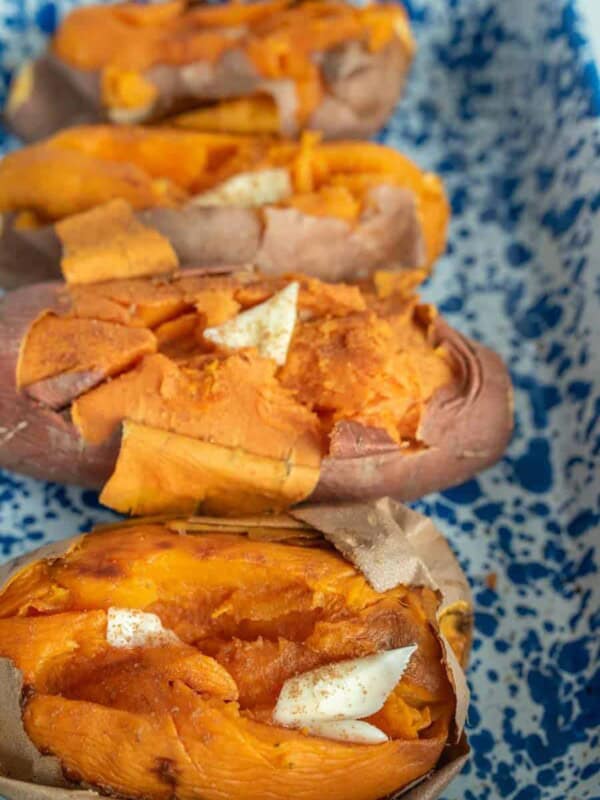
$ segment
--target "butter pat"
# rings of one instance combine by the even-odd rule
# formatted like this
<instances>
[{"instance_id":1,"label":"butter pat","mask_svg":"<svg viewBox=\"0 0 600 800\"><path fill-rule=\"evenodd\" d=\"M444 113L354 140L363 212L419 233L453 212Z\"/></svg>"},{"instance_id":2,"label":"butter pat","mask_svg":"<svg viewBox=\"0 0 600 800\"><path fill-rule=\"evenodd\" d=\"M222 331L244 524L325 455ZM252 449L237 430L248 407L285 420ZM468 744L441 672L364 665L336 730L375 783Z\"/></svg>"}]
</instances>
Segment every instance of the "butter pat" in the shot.
<instances>
[{"instance_id":1,"label":"butter pat","mask_svg":"<svg viewBox=\"0 0 600 800\"><path fill-rule=\"evenodd\" d=\"M292 187L288 171L282 168L273 168L237 174L210 190L197 196L191 201L193 205L202 206L234 206L250 208L279 202L292 194Z\"/></svg>"},{"instance_id":2,"label":"butter pat","mask_svg":"<svg viewBox=\"0 0 600 800\"><path fill-rule=\"evenodd\" d=\"M298 282L292 282L282 290L263 303L243 312L219 326L208 328L203 333L204 337L215 344L234 349L253 347L257 349L261 356L272 359L280 366L285 363L297 316L297 306L299 287Z\"/></svg>"},{"instance_id":3,"label":"butter pat","mask_svg":"<svg viewBox=\"0 0 600 800\"><path fill-rule=\"evenodd\" d=\"M307 733L324 738L345 742L364 744L378 744L389 741L388 737L385 733L375 726L369 723L358 720L339 720L330 722L320 721L313 721L303 726L303 728Z\"/></svg>"},{"instance_id":4,"label":"butter pat","mask_svg":"<svg viewBox=\"0 0 600 800\"><path fill-rule=\"evenodd\" d=\"M403 675L416 648L411 646L383 652L367 657L344 661L318 668L287 680L282 689L273 714L274 723L287 727L302 728L315 735L352 742L378 743L387 740L387 736L373 725L359 721L379 711Z\"/></svg>"},{"instance_id":5,"label":"butter pat","mask_svg":"<svg viewBox=\"0 0 600 800\"><path fill-rule=\"evenodd\" d=\"M161 620L156 614L144 612L134 609L129 609L110 607L107 612L107 620L106 639L109 645L116 648L130 648L146 646L156 646L180 643L180 640L174 632L163 627Z\"/></svg>"}]
</instances>

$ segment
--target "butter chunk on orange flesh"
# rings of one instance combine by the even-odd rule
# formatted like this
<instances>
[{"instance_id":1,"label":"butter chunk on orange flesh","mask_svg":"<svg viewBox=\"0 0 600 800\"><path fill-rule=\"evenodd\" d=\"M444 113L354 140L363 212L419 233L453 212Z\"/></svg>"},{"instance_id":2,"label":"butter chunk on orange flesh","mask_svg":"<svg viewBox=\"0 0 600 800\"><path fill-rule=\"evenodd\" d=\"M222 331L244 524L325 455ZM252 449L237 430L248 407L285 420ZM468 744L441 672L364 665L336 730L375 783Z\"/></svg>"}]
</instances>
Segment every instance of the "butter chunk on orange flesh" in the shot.
<instances>
[{"instance_id":1,"label":"butter chunk on orange flesh","mask_svg":"<svg viewBox=\"0 0 600 800\"><path fill-rule=\"evenodd\" d=\"M69 128L45 141L6 156L0 163L0 211L28 211L43 220L55 220L90 209L120 197L137 209L161 206L177 207L188 202L206 203L291 206L312 216L331 216L353 224L372 211L372 190L385 184L400 187L412 193L425 244L426 258L421 266L429 267L444 248L450 208L439 176L421 170L408 158L390 148L368 142L319 143L318 136L306 133L300 143L272 143L263 137L204 133L164 128L98 125ZM215 115L220 106L199 111L201 115ZM268 178L268 192L254 184Z\"/></svg>"},{"instance_id":2,"label":"butter chunk on orange flesh","mask_svg":"<svg viewBox=\"0 0 600 800\"><path fill-rule=\"evenodd\" d=\"M330 284L313 277L297 273L290 273L280 277L273 277L257 280L247 285L236 288L235 293L235 298L243 308L251 307L268 299L276 292L282 290L292 281L298 283L300 287L298 298L298 309L301 318L316 316L343 316L353 311L364 311L367 307L359 287L343 283Z\"/></svg>"},{"instance_id":3,"label":"butter chunk on orange flesh","mask_svg":"<svg viewBox=\"0 0 600 800\"><path fill-rule=\"evenodd\" d=\"M202 475L184 498L184 508L193 510L213 489L203 463L213 457L204 445L216 447L217 474L222 477L236 463L254 463L253 488L262 474L266 499L259 508L281 508L281 497L299 501L307 495L286 486L273 489L280 472L293 467L317 471L329 448L335 455L340 429L337 423L352 423L378 431L382 441L408 449L423 446L419 432L430 399L438 389L452 381L455 367L447 352L430 341L436 309L420 303L413 290L423 271L414 270L414 276L402 280L379 272L374 282L335 286L294 274L271 279L245 272L222 275L179 274L78 285L69 289L71 305L61 317L50 311L34 322L23 342L17 373L19 386L41 403L56 409L70 407L72 421L85 444L100 445L118 433L122 424L137 425L103 499L118 502L117 509L156 511L163 490L168 509L176 509L177 479L185 486L194 462ZM263 311L293 290L293 314L284 316L291 339L283 358L262 357L254 347L261 345L252 328L246 339L208 341L207 325L228 327L249 318L264 322ZM158 488L154 500L143 493L144 453ZM163 482L157 474L169 471L161 451L150 448L164 439L169 442L173 472ZM132 489L128 469L141 470ZM220 494L209 508L226 507ZM311 480L301 483L308 494Z\"/></svg>"},{"instance_id":4,"label":"butter chunk on orange flesh","mask_svg":"<svg viewBox=\"0 0 600 800\"><path fill-rule=\"evenodd\" d=\"M410 159L392 149L369 142L320 143L316 137L306 134L300 143L273 144L263 138L156 128L97 125L70 128L38 144L7 155L0 164L0 210L32 211L43 220L55 220L96 207L115 198L122 198L138 209L160 206L176 206L190 201L205 204L207 199L254 205L269 204L292 206L312 215L337 217L352 223L371 207L370 191L380 185L394 185L412 192L425 241L427 266L443 251L450 208L439 176L419 169ZM290 174L291 186L275 181L269 192L251 190L252 203L240 196L240 182L250 190L257 179ZM201 114L217 113L213 108L201 110Z\"/></svg>"},{"instance_id":5,"label":"butter chunk on orange flesh","mask_svg":"<svg viewBox=\"0 0 600 800\"><path fill-rule=\"evenodd\" d=\"M283 289L264 302L241 313L219 326L205 329L204 338L218 345L231 349L256 348L261 356L272 359L280 366L285 363L297 316L297 306L299 287L298 282L291 282Z\"/></svg>"},{"instance_id":6,"label":"butter chunk on orange flesh","mask_svg":"<svg viewBox=\"0 0 600 800\"><path fill-rule=\"evenodd\" d=\"M169 241L157 231L142 224L134 216L131 208L125 201L118 199L107 204L64 220L56 225L56 232L63 246L62 271L68 284L87 284L117 279L156 275L174 272L178 267L178 258Z\"/></svg>"},{"instance_id":7,"label":"butter chunk on orange flesh","mask_svg":"<svg viewBox=\"0 0 600 800\"><path fill-rule=\"evenodd\" d=\"M156 340L151 331L123 326L91 319L81 319L58 316L52 312L44 312L32 325L22 343L17 366L17 386L24 387L66 373L94 372L106 378L115 375L130 366L145 355L156 351Z\"/></svg>"},{"instance_id":8,"label":"butter chunk on orange flesh","mask_svg":"<svg viewBox=\"0 0 600 800\"><path fill-rule=\"evenodd\" d=\"M88 393L72 405L72 419L86 442L97 444L107 439L124 419L175 432L232 448L243 448L250 453L317 467L322 457L318 418L301 405L276 381L274 364L253 354L235 354L221 361L209 356L204 371L179 366L160 353L147 358L132 371Z\"/></svg>"},{"instance_id":9,"label":"butter chunk on orange flesh","mask_svg":"<svg viewBox=\"0 0 600 800\"><path fill-rule=\"evenodd\" d=\"M101 502L118 511L138 515L160 513L192 513L201 508L208 513L222 514L247 513L282 510L308 497L318 482L320 468L297 465L292 462L257 456L239 448L234 449L127 421L123 425L122 441L115 470L105 485L100 498Z\"/></svg>"}]
</instances>

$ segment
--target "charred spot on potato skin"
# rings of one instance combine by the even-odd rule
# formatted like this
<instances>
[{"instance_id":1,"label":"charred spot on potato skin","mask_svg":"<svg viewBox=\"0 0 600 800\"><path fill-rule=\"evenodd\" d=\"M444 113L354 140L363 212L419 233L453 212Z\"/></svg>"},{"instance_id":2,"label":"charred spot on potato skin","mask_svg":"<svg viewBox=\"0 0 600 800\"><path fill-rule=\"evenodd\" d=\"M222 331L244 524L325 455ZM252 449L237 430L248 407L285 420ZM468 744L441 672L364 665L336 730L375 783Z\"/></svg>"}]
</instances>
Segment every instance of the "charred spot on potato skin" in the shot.
<instances>
[{"instance_id":1,"label":"charred spot on potato skin","mask_svg":"<svg viewBox=\"0 0 600 800\"><path fill-rule=\"evenodd\" d=\"M114 562L101 562L96 564L86 563L80 564L78 567L78 572L82 575L97 578L117 578L126 576L125 570L118 564Z\"/></svg>"},{"instance_id":2,"label":"charred spot on potato skin","mask_svg":"<svg viewBox=\"0 0 600 800\"><path fill-rule=\"evenodd\" d=\"M460 611L448 612L446 616L451 617L454 629L461 635L467 635L471 633L474 620L473 614L462 610Z\"/></svg>"},{"instance_id":3,"label":"charred spot on potato skin","mask_svg":"<svg viewBox=\"0 0 600 800\"><path fill-rule=\"evenodd\" d=\"M178 781L178 770L176 764L172 759L165 757L157 757L155 760L155 767L153 767L151 771L155 773L162 782L173 788L177 787Z\"/></svg>"},{"instance_id":4,"label":"charred spot on potato skin","mask_svg":"<svg viewBox=\"0 0 600 800\"><path fill-rule=\"evenodd\" d=\"M21 692L20 705L22 711L27 704L32 698L36 693L34 687L30 685L24 684Z\"/></svg>"},{"instance_id":5,"label":"charred spot on potato skin","mask_svg":"<svg viewBox=\"0 0 600 800\"><path fill-rule=\"evenodd\" d=\"M80 788L88 788L97 792L100 796L113 798L113 800L128 800L128 796L116 791L108 785L100 784L91 784L82 780L77 787Z\"/></svg>"},{"instance_id":6,"label":"charred spot on potato skin","mask_svg":"<svg viewBox=\"0 0 600 800\"><path fill-rule=\"evenodd\" d=\"M201 537L196 537L194 541L194 552L196 557L203 560L209 560L212 558L218 558L221 554L226 553L228 544L236 539L228 538L228 534L223 534L221 542L210 541ZM259 565L263 565L267 563L264 555L257 552L249 552L244 554L244 561ZM236 536L236 534L230 534L229 536Z\"/></svg>"},{"instance_id":7,"label":"charred spot on potato skin","mask_svg":"<svg viewBox=\"0 0 600 800\"><path fill-rule=\"evenodd\" d=\"M83 776L79 773L71 768L70 768L65 765L61 765L62 772L64 777L67 782L74 785L81 786L83 780Z\"/></svg>"},{"instance_id":8,"label":"charred spot on potato skin","mask_svg":"<svg viewBox=\"0 0 600 800\"><path fill-rule=\"evenodd\" d=\"M164 540L162 541L158 541L156 544L156 548L160 550L169 550L174 548L174 544L172 541L168 540Z\"/></svg>"}]
</instances>

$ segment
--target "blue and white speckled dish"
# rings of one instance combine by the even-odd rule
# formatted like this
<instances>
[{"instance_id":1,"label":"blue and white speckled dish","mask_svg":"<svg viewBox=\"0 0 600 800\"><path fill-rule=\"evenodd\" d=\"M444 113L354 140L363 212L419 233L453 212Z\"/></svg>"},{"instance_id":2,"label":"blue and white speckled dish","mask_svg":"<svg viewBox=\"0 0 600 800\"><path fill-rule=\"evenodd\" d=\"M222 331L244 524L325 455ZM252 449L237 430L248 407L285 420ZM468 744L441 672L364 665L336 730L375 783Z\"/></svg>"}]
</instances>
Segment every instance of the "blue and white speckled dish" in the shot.
<instances>
[{"instance_id":1,"label":"blue and white speckled dish","mask_svg":"<svg viewBox=\"0 0 600 800\"><path fill-rule=\"evenodd\" d=\"M509 362L516 388L516 434L505 458L495 468L459 488L429 498L417 506L433 516L450 538L473 583L476 605L476 635L470 675L473 697L469 720L473 759L447 793L447 799L591 800L600 798L599 612L600 508L600 85L573 3L560 0L414 0L408 3L420 46L407 97L380 138L411 153L422 165L440 172L446 181L454 212L449 250L426 291L456 327L498 349ZM46 484L4 473L0 485L0 558L5 558L109 518L92 492ZM0 0L1 81L5 88L11 70L28 54L36 52L70 3L41 0Z\"/></svg>"}]
</instances>

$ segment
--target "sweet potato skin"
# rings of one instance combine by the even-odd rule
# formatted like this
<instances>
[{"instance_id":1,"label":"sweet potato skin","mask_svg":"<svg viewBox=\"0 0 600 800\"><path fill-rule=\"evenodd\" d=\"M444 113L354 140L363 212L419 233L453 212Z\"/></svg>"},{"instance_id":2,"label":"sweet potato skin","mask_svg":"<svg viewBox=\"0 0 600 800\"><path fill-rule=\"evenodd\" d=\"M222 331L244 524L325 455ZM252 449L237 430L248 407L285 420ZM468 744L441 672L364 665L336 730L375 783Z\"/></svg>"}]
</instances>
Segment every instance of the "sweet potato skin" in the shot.
<instances>
[{"instance_id":1,"label":"sweet potato skin","mask_svg":"<svg viewBox=\"0 0 600 800\"><path fill-rule=\"evenodd\" d=\"M76 77L69 66L49 52L23 66L23 71L17 80L25 81L28 85L23 89L28 95L20 102L9 100L4 116L7 124L17 136L27 142L35 141L53 134L64 126L91 123L99 117L93 98L99 91L99 76L81 71Z\"/></svg>"},{"instance_id":2,"label":"sweet potato skin","mask_svg":"<svg viewBox=\"0 0 600 800\"><path fill-rule=\"evenodd\" d=\"M18 390L16 386L16 365L21 342L32 321L44 307L58 311L65 307L61 297L61 283L43 283L13 292L0 300L0 376L0 403L2 426L0 430L0 463L3 467L41 479L74 484L94 488L100 485L113 468L118 446L117 442L108 442L99 446L90 446L83 443L66 414L50 410Z\"/></svg>"},{"instance_id":3,"label":"sweet potato skin","mask_svg":"<svg viewBox=\"0 0 600 800\"><path fill-rule=\"evenodd\" d=\"M500 357L491 350L464 337L440 319L435 324L434 337L448 347L459 367L456 379L451 386L438 391L433 397L420 430L421 439L429 445L426 449L407 453L400 451L384 432L344 423L333 434L329 455L322 463L320 479L310 501L375 498L389 494L399 500L412 500L431 492L458 484L498 460L509 441L512 429L512 389L509 375ZM66 413L62 414L50 411L18 391L15 384L15 368L21 339L32 322L44 308L61 309L61 283L47 283L14 291L0 300L0 337L5 344L0 355L0 411L4 427L0 437L0 466L35 477L100 489L113 471L119 448L118 436L98 446L84 445Z\"/></svg>"},{"instance_id":4,"label":"sweet potato skin","mask_svg":"<svg viewBox=\"0 0 600 800\"><path fill-rule=\"evenodd\" d=\"M23 230L15 227L16 214L11 213L0 216L0 286L5 289L13 289L23 286L61 277L60 267L61 245L53 227L48 226L36 229Z\"/></svg>"}]
</instances>

